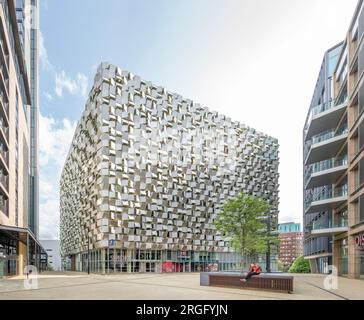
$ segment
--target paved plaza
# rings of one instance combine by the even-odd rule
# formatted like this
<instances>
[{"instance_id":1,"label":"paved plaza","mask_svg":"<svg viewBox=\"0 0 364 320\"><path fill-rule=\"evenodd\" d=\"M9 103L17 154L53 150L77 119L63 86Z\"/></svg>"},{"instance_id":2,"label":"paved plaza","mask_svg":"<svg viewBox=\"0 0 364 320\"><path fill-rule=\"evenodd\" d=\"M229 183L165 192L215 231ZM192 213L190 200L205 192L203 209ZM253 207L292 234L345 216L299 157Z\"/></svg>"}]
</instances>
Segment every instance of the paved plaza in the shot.
<instances>
[{"instance_id":1,"label":"paved plaza","mask_svg":"<svg viewBox=\"0 0 364 320\"><path fill-rule=\"evenodd\" d=\"M126 300L130 299L141 300L233 300L331 300L356 299L364 299L364 281L339 278L337 290L327 291L324 287L324 275L295 275L293 294L289 294L264 291L236 289L213 287L200 287L199 282L199 274L129 274L107 275L89 275L81 273L60 273L43 273L38 279L38 290L25 290L24 281L20 278L0 280L0 300L13 299L19 300L56 299L64 299L68 300L77 299L115 299Z\"/></svg>"}]
</instances>

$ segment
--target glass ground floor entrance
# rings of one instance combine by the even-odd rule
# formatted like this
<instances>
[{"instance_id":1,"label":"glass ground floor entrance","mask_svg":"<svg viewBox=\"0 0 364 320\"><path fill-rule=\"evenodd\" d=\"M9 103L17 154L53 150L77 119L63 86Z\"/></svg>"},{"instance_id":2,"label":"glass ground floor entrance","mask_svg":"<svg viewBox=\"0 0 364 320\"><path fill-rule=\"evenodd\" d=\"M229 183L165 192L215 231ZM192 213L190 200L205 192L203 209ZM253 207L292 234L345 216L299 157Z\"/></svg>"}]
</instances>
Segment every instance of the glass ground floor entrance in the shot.
<instances>
[{"instance_id":1,"label":"glass ground floor entrance","mask_svg":"<svg viewBox=\"0 0 364 320\"><path fill-rule=\"evenodd\" d=\"M97 273L120 273L124 272L133 273L171 273L194 272L231 271L242 271L242 260L240 255L233 253L223 253L205 252L158 250L133 250L105 248L63 257L63 269L68 270ZM272 269L274 272L277 268L276 257L272 257ZM265 269L265 264L262 256L257 261Z\"/></svg>"},{"instance_id":2,"label":"glass ground floor entrance","mask_svg":"<svg viewBox=\"0 0 364 320\"><path fill-rule=\"evenodd\" d=\"M0 278L5 277L9 277L23 274L24 267L30 265L35 266L39 272L45 271L47 268L47 255L42 247L29 230L25 229L11 227L0 225Z\"/></svg>"}]
</instances>

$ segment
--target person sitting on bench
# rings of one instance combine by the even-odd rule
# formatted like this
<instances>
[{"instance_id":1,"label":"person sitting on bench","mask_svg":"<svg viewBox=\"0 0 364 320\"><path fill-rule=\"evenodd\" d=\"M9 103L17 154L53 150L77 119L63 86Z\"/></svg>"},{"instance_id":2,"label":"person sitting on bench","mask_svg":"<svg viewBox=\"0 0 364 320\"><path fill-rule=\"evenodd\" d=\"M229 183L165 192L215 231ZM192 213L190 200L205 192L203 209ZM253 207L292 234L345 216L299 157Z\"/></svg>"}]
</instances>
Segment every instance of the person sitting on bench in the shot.
<instances>
[{"instance_id":1,"label":"person sitting on bench","mask_svg":"<svg viewBox=\"0 0 364 320\"><path fill-rule=\"evenodd\" d=\"M257 263L253 263L252 265L251 263L250 269L245 279L241 279L241 281L246 282L253 276L258 275L260 275L262 272L262 268Z\"/></svg>"}]
</instances>

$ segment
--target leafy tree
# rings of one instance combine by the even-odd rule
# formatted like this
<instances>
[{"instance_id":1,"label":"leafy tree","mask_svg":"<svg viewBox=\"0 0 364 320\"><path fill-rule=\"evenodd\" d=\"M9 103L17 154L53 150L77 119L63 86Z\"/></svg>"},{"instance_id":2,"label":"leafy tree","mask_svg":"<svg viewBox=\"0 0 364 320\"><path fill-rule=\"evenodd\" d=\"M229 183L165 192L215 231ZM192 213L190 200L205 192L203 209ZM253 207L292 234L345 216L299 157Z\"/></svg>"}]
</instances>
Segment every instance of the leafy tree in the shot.
<instances>
[{"instance_id":1,"label":"leafy tree","mask_svg":"<svg viewBox=\"0 0 364 320\"><path fill-rule=\"evenodd\" d=\"M305 257L302 256L300 257L298 257L293 263L289 270L289 273L311 273L309 261L303 258Z\"/></svg>"},{"instance_id":2,"label":"leafy tree","mask_svg":"<svg viewBox=\"0 0 364 320\"><path fill-rule=\"evenodd\" d=\"M218 217L214 222L217 229L224 236L232 239L231 243L235 250L240 253L244 258L244 264L247 264L248 257L253 257L260 253L266 253L268 248L268 239L272 245L277 242L277 237L268 235L266 231L266 225L262 219L262 218L268 211L270 207L268 203L263 199L241 193L235 199L227 201L223 206Z\"/></svg>"}]
</instances>

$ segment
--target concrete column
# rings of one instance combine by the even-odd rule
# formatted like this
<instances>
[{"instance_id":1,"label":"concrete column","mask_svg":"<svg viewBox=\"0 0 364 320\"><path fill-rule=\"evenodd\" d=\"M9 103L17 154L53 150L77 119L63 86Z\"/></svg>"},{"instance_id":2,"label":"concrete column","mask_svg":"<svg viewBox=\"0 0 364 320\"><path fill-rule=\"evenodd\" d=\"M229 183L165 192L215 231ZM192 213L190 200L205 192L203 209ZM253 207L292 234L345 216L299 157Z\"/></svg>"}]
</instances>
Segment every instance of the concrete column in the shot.
<instances>
[{"instance_id":1,"label":"concrete column","mask_svg":"<svg viewBox=\"0 0 364 320\"><path fill-rule=\"evenodd\" d=\"M349 236L348 239L348 278L353 279L359 278L360 276L359 252L356 245L355 240L355 236Z\"/></svg>"},{"instance_id":2,"label":"concrete column","mask_svg":"<svg viewBox=\"0 0 364 320\"><path fill-rule=\"evenodd\" d=\"M18 244L18 258L17 271L17 275L23 275L24 269L27 264L27 246L23 243L19 241Z\"/></svg>"},{"instance_id":3,"label":"concrete column","mask_svg":"<svg viewBox=\"0 0 364 320\"><path fill-rule=\"evenodd\" d=\"M314 259L309 259L310 269L311 269L311 273L317 273L316 260Z\"/></svg>"},{"instance_id":4,"label":"concrete column","mask_svg":"<svg viewBox=\"0 0 364 320\"><path fill-rule=\"evenodd\" d=\"M71 258L71 271L77 271L76 264L76 255L72 255Z\"/></svg>"},{"instance_id":5,"label":"concrete column","mask_svg":"<svg viewBox=\"0 0 364 320\"><path fill-rule=\"evenodd\" d=\"M103 249L101 249L101 259L100 259L102 263L101 264L101 272L104 276L105 275L105 271L106 255L106 251L103 247Z\"/></svg>"},{"instance_id":6,"label":"concrete column","mask_svg":"<svg viewBox=\"0 0 364 320\"><path fill-rule=\"evenodd\" d=\"M341 255L340 250L340 240L337 240L333 239L333 253L332 262L334 267L338 270L338 274L342 273L341 272L340 255Z\"/></svg>"},{"instance_id":7,"label":"concrete column","mask_svg":"<svg viewBox=\"0 0 364 320\"><path fill-rule=\"evenodd\" d=\"M356 216L359 209L358 207L358 203L350 203L348 206L348 223L349 227L354 226L356 223L357 218ZM349 175L349 181L352 180L354 180L354 174L352 173L350 177ZM355 185L354 181L353 183L352 181L353 185Z\"/></svg>"},{"instance_id":8,"label":"concrete column","mask_svg":"<svg viewBox=\"0 0 364 320\"><path fill-rule=\"evenodd\" d=\"M116 272L116 250L114 247L113 252L113 268L115 274Z\"/></svg>"},{"instance_id":9,"label":"concrete column","mask_svg":"<svg viewBox=\"0 0 364 320\"><path fill-rule=\"evenodd\" d=\"M127 250L127 262L128 260L127 268L127 272L130 273L132 272L132 250Z\"/></svg>"}]
</instances>

